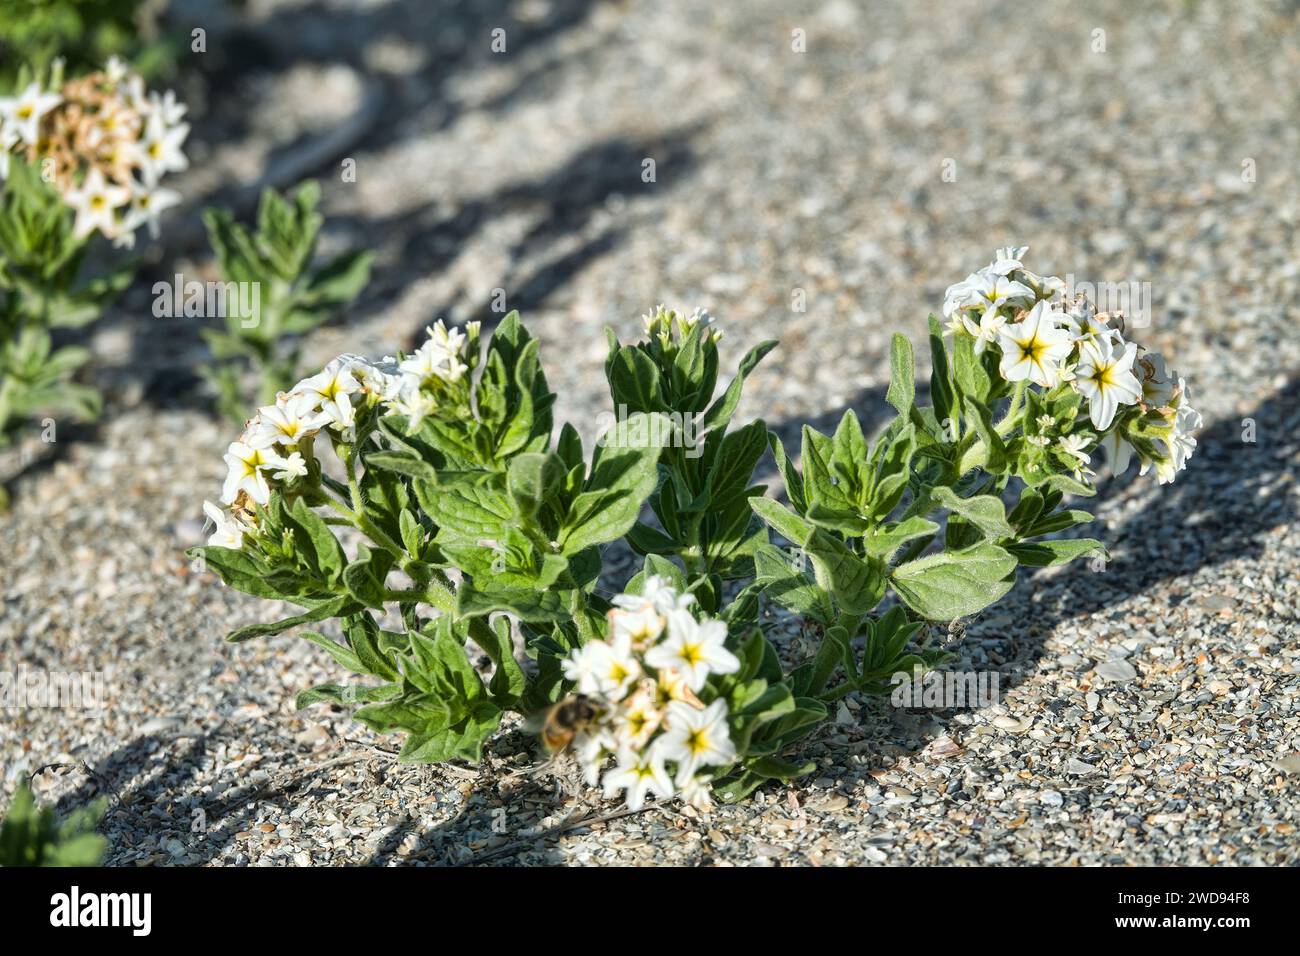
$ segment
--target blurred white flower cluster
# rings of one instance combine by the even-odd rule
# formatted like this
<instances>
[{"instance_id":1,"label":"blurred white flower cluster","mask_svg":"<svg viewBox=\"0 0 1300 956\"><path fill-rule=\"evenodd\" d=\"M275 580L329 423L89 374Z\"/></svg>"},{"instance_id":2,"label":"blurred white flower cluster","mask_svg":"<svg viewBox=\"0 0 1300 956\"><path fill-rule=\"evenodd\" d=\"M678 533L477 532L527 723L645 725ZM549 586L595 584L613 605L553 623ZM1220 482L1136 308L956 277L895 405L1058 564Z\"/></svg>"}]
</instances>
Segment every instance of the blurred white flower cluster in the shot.
<instances>
[{"instance_id":1,"label":"blurred white flower cluster","mask_svg":"<svg viewBox=\"0 0 1300 956\"><path fill-rule=\"evenodd\" d=\"M159 184L167 173L186 169L189 163L181 149L191 127L182 121L187 108L170 90L163 95L147 91L143 79L114 56L102 71L60 84L61 66L53 67L48 90L40 80L33 81L14 97L0 98L0 178L7 178L12 155L38 166L43 180L53 183L76 214L74 236L80 239L98 231L118 245L133 246L136 230L145 225L156 238L159 214L181 202L180 194Z\"/></svg>"},{"instance_id":2,"label":"blurred white flower cluster","mask_svg":"<svg viewBox=\"0 0 1300 956\"><path fill-rule=\"evenodd\" d=\"M595 787L611 757L615 764L604 771L603 784L607 798L625 791L628 808L640 809L649 793L662 800L677 796L700 809L712 804L706 768L729 766L737 757L728 726L728 705L720 698L705 706L699 696L710 676L738 672L741 662L725 645L728 630L723 622L709 619L698 621L691 612L692 595L677 593L664 578L649 576L640 593L616 596L609 618L609 640L591 640L564 660L564 674L594 705L599 716L575 738L576 752L589 784Z\"/></svg>"},{"instance_id":3,"label":"blurred white flower cluster","mask_svg":"<svg viewBox=\"0 0 1300 956\"><path fill-rule=\"evenodd\" d=\"M1032 383L1047 392L1067 386L1079 392L1087 402L1089 419L1117 475L1128 468L1136 452L1143 475L1154 466L1160 484L1172 482L1177 472L1183 469L1197 442L1192 433L1202 425L1202 416L1189 405L1185 381L1173 373L1167 373L1163 359L1156 353L1141 355L1141 346L1125 340L1123 314L1099 312L1084 294L1066 298L1066 283L1056 276L1040 276L1025 269L1022 261L1028 246L997 249L993 263L946 289L943 311L950 334L972 336L977 356L995 344L1001 353L998 369L1006 381ZM1061 451L1076 460L1076 476L1089 475L1088 439L1068 432L1055 438ZM1039 443L1047 441L1041 434L1029 438Z\"/></svg>"},{"instance_id":4,"label":"blurred white flower cluster","mask_svg":"<svg viewBox=\"0 0 1300 956\"><path fill-rule=\"evenodd\" d=\"M275 403L258 409L224 456L228 471L221 499L226 509L205 501L203 510L216 526L208 544L236 549L242 546L243 536L252 530L251 504L267 504L273 487L291 484L319 468L311 448L316 435L327 428L341 441L352 441L358 408L368 403L411 418L411 427L436 410L449 385L463 385L468 368L464 360L467 341L477 341L478 323L468 325L469 337L439 321L427 330L428 340L408 358L387 357L377 362L352 354L342 355L328 363L323 370L279 394Z\"/></svg>"}]
</instances>

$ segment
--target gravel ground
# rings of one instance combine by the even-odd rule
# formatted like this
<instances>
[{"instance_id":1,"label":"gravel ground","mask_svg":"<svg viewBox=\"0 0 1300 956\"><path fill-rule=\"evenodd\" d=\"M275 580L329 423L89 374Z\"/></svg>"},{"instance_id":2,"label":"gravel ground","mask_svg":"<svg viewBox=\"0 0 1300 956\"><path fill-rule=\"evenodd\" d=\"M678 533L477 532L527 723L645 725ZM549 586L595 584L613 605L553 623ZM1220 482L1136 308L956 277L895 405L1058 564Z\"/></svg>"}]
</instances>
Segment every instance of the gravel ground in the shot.
<instances>
[{"instance_id":1,"label":"gravel ground","mask_svg":"<svg viewBox=\"0 0 1300 956\"><path fill-rule=\"evenodd\" d=\"M9 457L15 509L0 525L3 667L106 673L106 708L10 711L0 728L4 793L33 771L38 794L68 806L101 792L112 799L105 825L113 864L565 863L870 864L1293 864L1297 862L1298 690L1300 394L1297 22L1294 5L1132 4L852 4L577 3L549 0L463 5L433 16L425 2L250 3L249 22L212 19L206 114L196 129L190 195L252 177L380 89L382 105L354 148L358 180L345 184L325 165L328 248L367 244L379 251L375 280L349 317L308 340L310 358L406 346L432 318L486 318L497 287L540 337L561 413L589 431L604 405L602 324L629 335L654 302L707 307L725 327L732 356L762 337L783 340L753 379L743 411L782 429L834 420L847 405L880 422L891 330L919 334L946 287L1008 243L1030 243L1030 268L1084 279L1150 282L1153 318L1140 340L1171 356L1207 417L1198 455L1171 489L1131 478L1108 483L1094 501L1112 564L1033 575L966 629L953 669L996 671L1003 697L993 706L935 713L853 698L804 750L820 769L806 781L703 816L673 807L626 815L559 773L533 774L528 738L505 733L482 768L398 766L381 739L336 712L292 709L297 689L341 676L316 648L288 636L231 647L220 636L278 611L193 572L181 551L201 538L199 502L218 493L228 427L212 419L188 369L204 355L195 328L150 316L147 281L95 333L96 379L111 400L100 426L62 429L52 450L33 438ZM206 268L164 248L155 259L158 275ZM772 620L786 656L802 652L795 622ZM489 51L494 27L506 28L507 53Z\"/></svg>"}]
</instances>

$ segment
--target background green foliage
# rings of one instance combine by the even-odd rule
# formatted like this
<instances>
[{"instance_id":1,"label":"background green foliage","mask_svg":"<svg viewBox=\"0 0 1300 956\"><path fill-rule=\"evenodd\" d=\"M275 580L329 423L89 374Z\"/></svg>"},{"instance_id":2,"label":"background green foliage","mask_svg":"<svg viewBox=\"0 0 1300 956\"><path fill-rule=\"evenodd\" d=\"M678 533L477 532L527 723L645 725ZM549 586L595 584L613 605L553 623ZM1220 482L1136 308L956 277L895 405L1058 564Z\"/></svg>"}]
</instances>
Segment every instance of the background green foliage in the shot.
<instances>
[{"instance_id":1,"label":"background green foliage","mask_svg":"<svg viewBox=\"0 0 1300 956\"><path fill-rule=\"evenodd\" d=\"M142 46L138 19L147 0L6 0L0 7L0 90L13 87L22 64L39 71L44 70L56 56L65 59L67 76L76 76L102 68L109 56L116 54L133 61L141 74L150 75L167 61L166 48L157 44Z\"/></svg>"},{"instance_id":2,"label":"background green foliage","mask_svg":"<svg viewBox=\"0 0 1300 956\"><path fill-rule=\"evenodd\" d=\"M96 866L101 862L107 845L106 839L94 831L105 810L102 800L74 812L62 820L56 821L52 808L38 808L31 790L24 785L19 787L0 827L0 866Z\"/></svg>"},{"instance_id":3,"label":"background green foliage","mask_svg":"<svg viewBox=\"0 0 1300 956\"><path fill-rule=\"evenodd\" d=\"M236 423L245 420L248 402L241 384L242 371L250 365L259 377L255 401L259 405L273 403L277 392L287 389L298 379L299 336L325 322L354 299L368 282L372 253L366 252L345 253L319 266L312 266L323 218L317 211L321 191L316 181L306 181L287 199L269 188L262 193L255 232L236 222L227 210L208 208L204 217L223 282L258 283L260 315L241 315L238 296L227 300L224 330L208 330L204 333L218 362L203 371L217 389L220 410Z\"/></svg>"},{"instance_id":4,"label":"background green foliage","mask_svg":"<svg viewBox=\"0 0 1300 956\"><path fill-rule=\"evenodd\" d=\"M20 421L37 412L62 412L86 419L97 417L101 398L92 388L70 382L70 376L90 357L87 350L77 346L53 347L50 329L81 327L97 319L108 304L129 284L135 268L132 262L123 263L109 272L89 279L85 275L86 242L72 238L73 215L52 187L42 181L35 168L14 159L0 202L0 447L8 442Z\"/></svg>"}]
</instances>

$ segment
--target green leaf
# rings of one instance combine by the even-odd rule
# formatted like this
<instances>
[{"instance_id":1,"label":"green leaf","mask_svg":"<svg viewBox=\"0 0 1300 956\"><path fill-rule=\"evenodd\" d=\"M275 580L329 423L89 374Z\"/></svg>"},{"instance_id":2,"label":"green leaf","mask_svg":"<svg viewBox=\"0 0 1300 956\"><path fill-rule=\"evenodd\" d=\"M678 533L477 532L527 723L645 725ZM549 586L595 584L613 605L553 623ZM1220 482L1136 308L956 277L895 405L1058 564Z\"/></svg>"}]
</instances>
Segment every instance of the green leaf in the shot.
<instances>
[{"instance_id":1,"label":"green leaf","mask_svg":"<svg viewBox=\"0 0 1300 956\"><path fill-rule=\"evenodd\" d=\"M358 559L347 566L343 572L343 582L349 592L357 601L366 606L379 609L383 609L385 601L384 575L378 574L374 559L380 552L371 552L361 544Z\"/></svg>"},{"instance_id":2,"label":"green leaf","mask_svg":"<svg viewBox=\"0 0 1300 956\"><path fill-rule=\"evenodd\" d=\"M1096 539L1055 539L1031 542L1025 542L1007 545L1006 549L1023 565L1038 567L1046 567L1062 565L1079 557L1094 553L1107 554L1104 545Z\"/></svg>"},{"instance_id":3,"label":"green leaf","mask_svg":"<svg viewBox=\"0 0 1300 956\"><path fill-rule=\"evenodd\" d=\"M667 416L636 413L620 422L605 435L595 451L591 474L586 482L584 491L576 497L565 519L558 538L562 552L567 555L620 538L633 527L646 499L654 490L658 482L657 462L663 445L671 436L671 427Z\"/></svg>"},{"instance_id":4,"label":"green leaf","mask_svg":"<svg viewBox=\"0 0 1300 956\"><path fill-rule=\"evenodd\" d=\"M242 642L256 637L274 635L301 624L312 623L337 616L350 606L351 602L345 597L340 597L319 606L303 614L264 624L256 624L237 629L229 634L225 640L232 643Z\"/></svg>"},{"instance_id":5,"label":"green leaf","mask_svg":"<svg viewBox=\"0 0 1300 956\"><path fill-rule=\"evenodd\" d=\"M764 497L753 497L748 499L749 506L766 524L792 544L798 544L808 539L813 529L811 525L784 506L772 499Z\"/></svg>"},{"instance_id":6,"label":"green leaf","mask_svg":"<svg viewBox=\"0 0 1300 956\"><path fill-rule=\"evenodd\" d=\"M932 369L930 381L933 411L940 426L953 415L954 404L953 391L942 327L937 317L932 314L928 318L928 329Z\"/></svg>"},{"instance_id":7,"label":"green leaf","mask_svg":"<svg viewBox=\"0 0 1300 956\"><path fill-rule=\"evenodd\" d=\"M834 620L835 612L828 593L805 573L795 567L781 550L771 545L761 545L755 552L754 556L756 580L768 598L792 612L826 624Z\"/></svg>"},{"instance_id":8,"label":"green leaf","mask_svg":"<svg viewBox=\"0 0 1300 956\"><path fill-rule=\"evenodd\" d=\"M915 403L915 374L913 353L910 341L900 333L896 333L892 336L890 357L891 375L890 385L887 394L887 401L898 411L901 416L908 417Z\"/></svg>"},{"instance_id":9,"label":"green leaf","mask_svg":"<svg viewBox=\"0 0 1300 956\"><path fill-rule=\"evenodd\" d=\"M950 487L938 486L931 490L930 495L935 503L960 516L983 531L985 535L992 539L1013 537L1015 532L1007 519L1004 503L994 495L979 495L967 498L960 497Z\"/></svg>"},{"instance_id":10,"label":"green leaf","mask_svg":"<svg viewBox=\"0 0 1300 956\"><path fill-rule=\"evenodd\" d=\"M722 439L719 451L709 472L706 490L710 510L721 511L746 494L754 469L767 447L767 432L765 424L759 419L736 431L726 434Z\"/></svg>"},{"instance_id":11,"label":"green leaf","mask_svg":"<svg viewBox=\"0 0 1300 956\"><path fill-rule=\"evenodd\" d=\"M367 468L377 468L414 478L427 480L436 484L438 480L438 471L434 466L410 453L402 451L376 451L363 454L363 461Z\"/></svg>"},{"instance_id":12,"label":"green leaf","mask_svg":"<svg viewBox=\"0 0 1300 956\"><path fill-rule=\"evenodd\" d=\"M830 593L841 609L853 614L865 614L874 609L884 595L885 583L877 560L856 555L845 544L828 532L819 528L814 530L803 545L813 563L817 584Z\"/></svg>"},{"instance_id":13,"label":"green leaf","mask_svg":"<svg viewBox=\"0 0 1300 956\"><path fill-rule=\"evenodd\" d=\"M705 412L701 421L701 429L706 432L727 425L739 404L744 381L765 356L777 346L777 341L764 341L753 348L746 354L739 365L737 373L724 392Z\"/></svg>"},{"instance_id":14,"label":"green leaf","mask_svg":"<svg viewBox=\"0 0 1300 956\"><path fill-rule=\"evenodd\" d=\"M894 569L891 575L891 584L906 604L922 616L932 620L946 621L976 613L1006 594L1014 584L1015 557L1002 548L987 542L961 551L934 554L905 563Z\"/></svg>"},{"instance_id":15,"label":"green leaf","mask_svg":"<svg viewBox=\"0 0 1300 956\"><path fill-rule=\"evenodd\" d=\"M918 516L914 516L869 533L862 538L863 550L867 555L887 560L897 549L913 540L934 535L940 529L938 524Z\"/></svg>"},{"instance_id":16,"label":"green leaf","mask_svg":"<svg viewBox=\"0 0 1300 956\"><path fill-rule=\"evenodd\" d=\"M499 611L508 612L526 622L563 622L570 619L568 599L564 592L553 590L539 592L527 590L508 591L480 590L468 584L459 587L457 594L457 617L464 617L488 614Z\"/></svg>"}]
</instances>

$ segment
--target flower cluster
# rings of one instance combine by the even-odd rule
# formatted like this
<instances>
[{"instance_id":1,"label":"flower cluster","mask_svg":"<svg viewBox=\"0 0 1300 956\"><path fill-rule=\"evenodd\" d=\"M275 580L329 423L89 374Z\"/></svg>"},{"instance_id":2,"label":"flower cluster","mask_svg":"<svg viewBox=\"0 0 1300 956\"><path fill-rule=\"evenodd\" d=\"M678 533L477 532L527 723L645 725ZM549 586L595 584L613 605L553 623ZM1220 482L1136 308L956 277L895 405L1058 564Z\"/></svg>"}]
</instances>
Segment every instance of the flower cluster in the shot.
<instances>
[{"instance_id":1,"label":"flower cluster","mask_svg":"<svg viewBox=\"0 0 1300 956\"><path fill-rule=\"evenodd\" d=\"M132 246L137 229L146 225L156 237L159 214L181 202L179 193L159 185L164 175L189 166L181 148L191 128L181 120L187 109L172 93L147 92L142 78L118 59L112 57L103 71L66 82L56 91L35 80L14 97L0 98L0 178L7 177L10 158L15 154L40 167L43 179L53 183L76 214L74 236L84 239L97 230L120 246Z\"/></svg>"},{"instance_id":2,"label":"flower cluster","mask_svg":"<svg viewBox=\"0 0 1300 956\"><path fill-rule=\"evenodd\" d=\"M589 784L595 787L609 758L616 764L604 773L603 784L607 798L625 790L627 806L640 809L648 792L663 800L678 794L689 804L703 809L711 804L707 767L725 767L738 759L728 726L728 708L725 700L700 701L710 675L728 675L740 670L740 661L725 645L727 626L719 620L697 620L690 610L695 598L678 592L661 577L647 577L641 594L620 594L608 616L609 640L592 640L573 652L563 663L564 674L595 706L598 716L575 740L577 754Z\"/></svg>"},{"instance_id":3,"label":"flower cluster","mask_svg":"<svg viewBox=\"0 0 1300 956\"><path fill-rule=\"evenodd\" d=\"M1197 444L1192 432L1203 424L1201 416L1189 405L1184 380L1167 371L1159 354L1142 355L1140 346L1125 339L1122 312L1101 312L1082 294L1067 298L1065 282L1056 276L1042 277L1025 269L1022 262L1027 246L998 249L991 264L946 289L943 311L951 335L972 337L977 356L995 344L1000 351L999 372L1007 382L1033 384L1046 391L1073 389L1088 402L1088 419L1116 474L1126 471L1136 451L1143 475L1154 465L1160 483L1172 482ZM1025 435L1030 443L1054 447L1081 478L1092 473L1084 467L1092 461L1088 449L1096 444L1088 435L1073 431L1067 422L1065 434L1050 434L1060 423L1042 420Z\"/></svg>"},{"instance_id":4,"label":"flower cluster","mask_svg":"<svg viewBox=\"0 0 1300 956\"><path fill-rule=\"evenodd\" d=\"M312 450L314 438L324 429L340 440L351 440L359 408L372 406L409 417L413 426L437 409L450 390L465 384L468 366L465 362L467 341L477 341L478 323L469 323L468 336L456 329L448 330L441 320L427 330L428 340L408 358L387 357L377 362L349 353L331 360L320 372L301 381L288 391L279 393L274 404L260 407L224 455L228 470L221 499L227 510L205 501L203 510L216 526L208 544L237 549L252 528L248 504L267 504L273 486L289 485L319 469Z\"/></svg>"}]
</instances>

